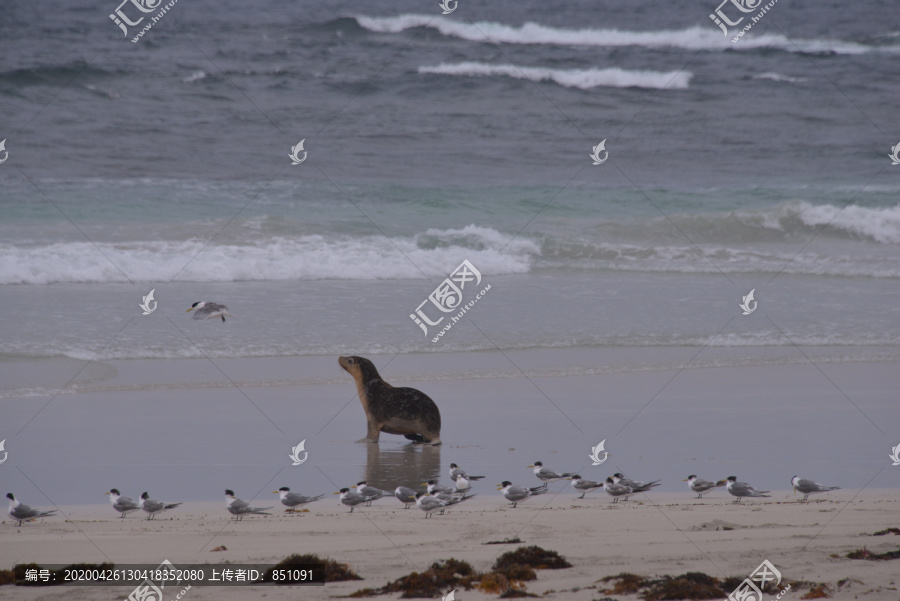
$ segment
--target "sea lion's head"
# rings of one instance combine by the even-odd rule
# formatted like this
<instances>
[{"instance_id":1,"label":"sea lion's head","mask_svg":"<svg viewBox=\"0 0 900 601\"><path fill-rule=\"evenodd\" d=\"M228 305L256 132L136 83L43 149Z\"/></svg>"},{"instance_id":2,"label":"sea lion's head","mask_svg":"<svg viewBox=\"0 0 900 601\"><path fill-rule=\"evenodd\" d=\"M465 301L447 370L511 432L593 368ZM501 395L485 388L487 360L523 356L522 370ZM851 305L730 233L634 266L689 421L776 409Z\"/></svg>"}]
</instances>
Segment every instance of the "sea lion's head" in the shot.
<instances>
[{"instance_id":1,"label":"sea lion's head","mask_svg":"<svg viewBox=\"0 0 900 601\"><path fill-rule=\"evenodd\" d=\"M338 361L340 366L351 375L359 382L368 383L374 380L381 380L376 368L372 362L365 358L357 356L341 356Z\"/></svg>"}]
</instances>

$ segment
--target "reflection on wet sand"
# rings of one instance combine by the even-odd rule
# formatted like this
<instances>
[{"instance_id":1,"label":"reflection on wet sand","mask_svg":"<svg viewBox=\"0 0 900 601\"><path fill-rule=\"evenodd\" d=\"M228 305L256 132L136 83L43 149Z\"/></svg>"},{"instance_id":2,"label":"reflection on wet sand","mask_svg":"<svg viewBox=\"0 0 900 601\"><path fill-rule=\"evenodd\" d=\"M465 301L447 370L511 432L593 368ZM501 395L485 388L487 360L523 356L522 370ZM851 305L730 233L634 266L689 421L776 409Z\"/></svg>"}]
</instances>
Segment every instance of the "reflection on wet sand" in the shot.
<instances>
[{"instance_id":1,"label":"reflection on wet sand","mask_svg":"<svg viewBox=\"0 0 900 601\"><path fill-rule=\"evenodd\" d=\"M371 486L393 492L398 486L404 486L416 491L425 491L424 481L440 479L441 473L440 445L436 446L408 444L398 448L382 448L377 444L367 444L367 461L362 479Z\"/></svg>"}]
</instances>

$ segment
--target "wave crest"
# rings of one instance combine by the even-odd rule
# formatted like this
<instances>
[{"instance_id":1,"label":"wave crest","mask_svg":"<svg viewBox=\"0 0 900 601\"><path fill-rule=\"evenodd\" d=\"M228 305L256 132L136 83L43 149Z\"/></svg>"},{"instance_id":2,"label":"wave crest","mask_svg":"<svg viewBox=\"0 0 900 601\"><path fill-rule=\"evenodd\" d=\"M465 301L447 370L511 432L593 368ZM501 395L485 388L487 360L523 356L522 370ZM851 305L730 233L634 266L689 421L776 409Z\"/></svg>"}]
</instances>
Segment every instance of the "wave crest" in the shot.
<instances>
[{"instance_id":1,"label":"wave crest","mask_svg":"<svg viewBox=\"0 0 900 601\"><path fill-rule=\"evenodd\" d=\"M634 87L658 89L670 88L677 89L686 89L693 74L689 72L679 71L664 72L643 70L625 70L617 68L595 69L559 69L528 67L519 67L511 65L494 65L477 62L463 62L461 63L419 67L418 73L471 76L483 76L502 75L518 79L524 79L536 82L552 81L562 86L589 89L600 86L613 87Z\"/></svg>"},{"instance_id":2,"label":"wave crest","mask_svg":"<svg viewBox=\"0 0 900 601\"><path fill-rule=\"evenodd\" d=\"M520 237L510 242L510 235L488 228L471 225L459 229L433 229L408 237L369 236L358 238L334 235L306 235L294 237L272 237L250 244L231 244L211 245L196 239L180 242L147 241L128 243L104 243L72 242L26 247L0 244L0 284L44 284L62 282L83 283L141 281L148 282L168 281L174 277L176 281L219 282L265 280L295 280L340 279L344 280L411 279L445 276L466 258L485 274L526 273L539 249L532 241Z\"/></svg>"},{"instance_id":3,"label":"wave crest","mask_svg":"<svg viewBox=\"0 0 900 601\"><path fill-rule=\"evenodd\" d=\"M744 37L739 45L732 44L729 37L723 37L720 30L711 26L696 26L680 30L626 31L615 29L569 29L552 27L529 22L518 27L494 22L471 23L446 19L436 19L433 15L405 14L393 17L378 17L356 16L356 21L362 28L379 33L398 33L410 28L429 27L446 36L477 42L493 42L513 44L579 46L639 46L653 48L675 47L690 50L744 50L760 48L774 48L790 52L815 53L859 54L876 50L900 51L897 46L875 47L838 40L790 39L780 34L767 34Z\"/></svg>"}]
</instances>

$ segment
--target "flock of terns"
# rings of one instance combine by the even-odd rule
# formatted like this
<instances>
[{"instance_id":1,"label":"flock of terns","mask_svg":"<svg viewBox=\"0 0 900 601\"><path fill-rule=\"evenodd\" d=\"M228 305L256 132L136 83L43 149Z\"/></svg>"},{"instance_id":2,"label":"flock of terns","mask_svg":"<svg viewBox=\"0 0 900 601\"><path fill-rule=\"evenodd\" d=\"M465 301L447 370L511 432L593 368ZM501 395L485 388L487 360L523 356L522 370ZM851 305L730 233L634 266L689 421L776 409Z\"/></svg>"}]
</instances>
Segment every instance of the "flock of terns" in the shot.
<instances>
[{"instance_id":1,"label":"flock of terns","mask_svg":"<svg viewBox=\"0 0 900 601\"><path fill-rule=\"evenodd\" d=\"M472 482L485 477L469 475L456 464L450 463L449 475L455 486L441 486L435 479L422 484L427 487L427 492L417 492L405 486L399 486L392 492L369 486L362 480L351 488L344 488L333 494L339 494L341 503L349 507L351 514L356 506L368 505L381 498L394 496L407 507L414 504L425 513L426 518L438 510L442 515L445 509L476 496L472 491ZM545 467L539 461L527 467L534 469L534 474L542 483L536 487L518 486L506 480L496 486L513 508L528 498L548 492L548 483L569 480L573 489L583 497L588 493L602 488L611 496L613 504L636 493L646 492L659 485L661 480L647 482L631 480L619 472L601 482L591 481L573 473L558 473ZM769 491L758 490L746 483L740 482L733 476L717 481L705 480L692 475L685 479L690 490L702 498L703 494L722 486L735 498L734 503L740 503L743 497L769 497ZM131 512L141 510L147 513L148 520L165 511L177 507L183 503L166 503L151 499L145 491L138 502L124 496L115 488L108 492L112 506L122 517ZM20 526L24 522L54 515L57 510L41 511L23 504L8 492L9 506L8 513ZM226 509L239 521L246 515L271 515L268 511L273 507L253 507L247 502L235 497L233 490L226 490ZM306 496L291 492L287 486L272 492L279 495L281 502L290 513L303 505L322 499L326 495ZM801 502L806 502L810 494L838 490L838 486L827 486L796 476L791 481L794 491L805 494Z\"/></svg>"}]
</instances>

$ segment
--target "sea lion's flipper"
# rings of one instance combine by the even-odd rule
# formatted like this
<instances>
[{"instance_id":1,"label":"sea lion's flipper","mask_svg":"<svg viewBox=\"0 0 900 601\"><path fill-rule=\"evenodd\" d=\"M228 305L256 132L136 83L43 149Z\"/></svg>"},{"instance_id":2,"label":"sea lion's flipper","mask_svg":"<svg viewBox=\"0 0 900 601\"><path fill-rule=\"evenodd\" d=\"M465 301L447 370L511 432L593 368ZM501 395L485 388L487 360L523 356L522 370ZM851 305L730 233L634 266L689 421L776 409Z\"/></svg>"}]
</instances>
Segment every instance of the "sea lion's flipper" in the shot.
<instances>
[{"instance_id":1,"label":"sea lion's flipper","mask_svg":"<svg viewBox=\"0 0 900 601\"><path fill-rule=\"evenodd\" d=\"M420 434L404 434L405 438L414 442L421 443L426 442L426 439Z\"/></svg>"},{"instance_id":2,"label":"sea lion's flipper","mask_svg":"<svg viewBox=\"0 0 900 601\"><path fill-rule=\"evenodd\" d=\"M366 443L379 443L380 433L381 429L377 427L377 423L376 425L371 418L367 414L367 433L366 437L355 442Z\"/></svg>"}]
</instances>

